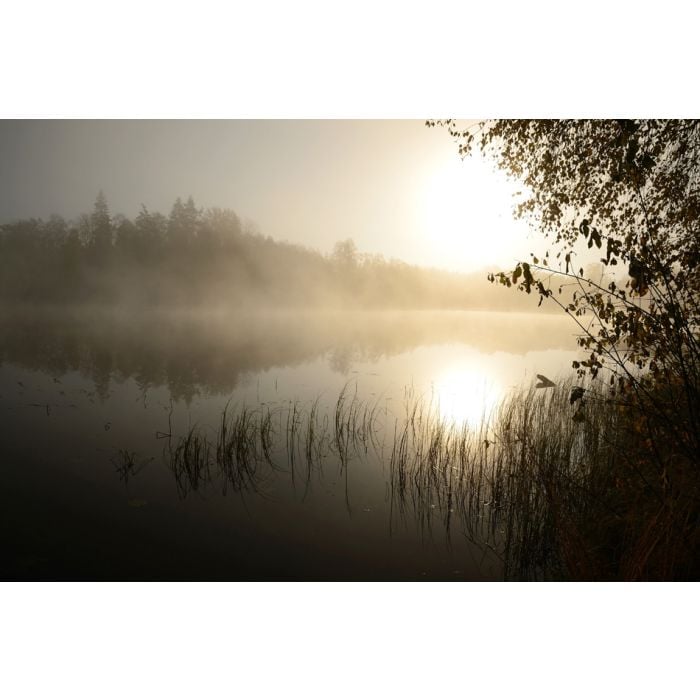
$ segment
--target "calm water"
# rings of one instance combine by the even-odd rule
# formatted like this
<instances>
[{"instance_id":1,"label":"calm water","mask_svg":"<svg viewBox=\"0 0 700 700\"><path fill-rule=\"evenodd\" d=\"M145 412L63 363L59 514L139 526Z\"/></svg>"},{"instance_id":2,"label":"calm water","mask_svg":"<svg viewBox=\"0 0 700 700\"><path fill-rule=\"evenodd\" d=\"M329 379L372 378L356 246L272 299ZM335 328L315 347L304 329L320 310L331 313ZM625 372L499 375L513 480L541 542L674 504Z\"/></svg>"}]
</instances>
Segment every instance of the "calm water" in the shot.
<instances>
[{"instance_id":1,"label":"calm water","mask_svg":"<svg viewBox=\"0 0 700 700\"><path fill-rule=\"evenodd\" d=\"M6 310L0 313L0 419L3 579L190 579L263 580L497 579L501 576L499 558L470 539L444 503L396 504L383 444L410 399L429 402L446 422L478 424L511 387L531 383L536 372L552 377L567 372L576 350L572 327L566 319L545 315L438 312L291 314L135 314L92 310L70 313ZM173 442L193 428L214 436L225 405L269 411L280 435L285 432L292 404L308 412L316 400L320 426L332 424L337 398L344 388L347 395L373 407L386 435L378 437L377 449L350 456L347 463L326 452L311 469L300 454L292 470L285 451L275 448L275 467L261 471L253 488L232 489L212 474L196 481L177 479L172 468ZM133 456L131 468L123 469L124 450Z\"/></svg>"}]
</instances>

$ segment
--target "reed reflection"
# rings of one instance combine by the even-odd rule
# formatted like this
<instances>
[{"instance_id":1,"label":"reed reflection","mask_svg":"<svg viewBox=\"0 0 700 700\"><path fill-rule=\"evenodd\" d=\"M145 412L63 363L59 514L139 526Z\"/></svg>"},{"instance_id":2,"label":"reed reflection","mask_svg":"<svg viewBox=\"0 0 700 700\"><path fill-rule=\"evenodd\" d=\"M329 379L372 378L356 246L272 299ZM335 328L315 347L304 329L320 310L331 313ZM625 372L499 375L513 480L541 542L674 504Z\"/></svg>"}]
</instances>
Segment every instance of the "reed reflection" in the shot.
<instances>
[{"instance_id":1,"label":"reed reflection","mask_svg":"<svg viewBox=\"0 0 700 700\"><path fill-rule=\"evenodd\" d=\"M534 387L506 397L487 421L471 424L447 419L437 401L415 396L407 387L401 407L394 413L379 400L363 401L348 383L333 405L321 406L318 402L291 402L283 407L226 407L216 429L192 427L184 436L168 435L164 454L181 498L210 489L268 497L278 483L299 487L302 500L314 482L333 477L343 484L347 509L352 515L354 496L348 474L369 467L385 481L387 529L415 527L424 538L440 538L449 546L454 537L466 538L488 557L501 561L505 578L547 578L557 575L560 563L548 547L553 531L562 524L552 520L547 494L556 489L589 488L596 498L602 494L601 466L611 455L619 433L618 423L598 410L586 409L586 420L575 419L581 409L568 401L572 387L567 383L541 391ZM562 503L558 518L580 517L590 505L588 501Z\"/></svg>"}]
</instances>

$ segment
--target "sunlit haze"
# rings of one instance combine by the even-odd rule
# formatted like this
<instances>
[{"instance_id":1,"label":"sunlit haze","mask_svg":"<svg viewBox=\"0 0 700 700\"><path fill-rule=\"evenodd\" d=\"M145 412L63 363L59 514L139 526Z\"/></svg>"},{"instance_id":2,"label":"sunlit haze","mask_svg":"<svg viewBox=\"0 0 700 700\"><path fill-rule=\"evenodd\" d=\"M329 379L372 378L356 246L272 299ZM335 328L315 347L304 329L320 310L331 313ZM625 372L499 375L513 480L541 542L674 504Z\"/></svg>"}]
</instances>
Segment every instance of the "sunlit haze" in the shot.
<instances>
[{"instance_id":1,"label":"sunlit haze","mask_svg":"<svg viewBox=\"0 0 700 700\"><path fill-rule=\"evenodd\" d=\"M231 208L263 234L329 253L337 240L352 238L361 252L459 271L470 271L489 265L506 266L533 249L524 224L514 222L511 215L513 185L478 155L461 161L455 145L444 130L426 128L423 121L104 121L61 121L3 122L0 126L0 223L20 218L59 214L70 219L90 209L99 189L104 190L111 212L134 217L143 203L150 209L167 213L176 197L192 195L197 206Z\"/></svg>"}]
</instances>

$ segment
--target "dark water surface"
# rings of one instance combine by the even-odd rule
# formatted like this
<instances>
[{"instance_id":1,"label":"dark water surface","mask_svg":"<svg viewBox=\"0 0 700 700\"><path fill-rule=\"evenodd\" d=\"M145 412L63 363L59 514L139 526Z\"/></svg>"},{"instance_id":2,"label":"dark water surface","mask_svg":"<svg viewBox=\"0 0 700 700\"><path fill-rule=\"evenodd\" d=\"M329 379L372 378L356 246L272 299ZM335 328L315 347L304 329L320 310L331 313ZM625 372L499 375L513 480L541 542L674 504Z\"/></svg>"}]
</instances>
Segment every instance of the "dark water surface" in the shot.
<instances>
[{"instance_id":1,"label":"dark water surface","mask_svg":"<svg viewBox=\"0 0 700 700\"><path fill-rule=\"evenodd\" d=\"M497 555L472 540L444 502L398 502L390 473L389 446L394 428L408 401L425 401L445 423L477 425L511 387L531 382L535 372L553 376L567 369L576 352L571 326L556 316L465 312L299 313L135 313L94 309L66 311L4 309L0 314L0 476L2 508L2 579L179 580L420 580L499 579L502 573ZM233 413L245 408L270 416L272 464L259 464L252 478L235 485L212 469L186 477L173 468L173 450L191 428L214 439L225 406ZM372 407L378 428L373 446L343 458L326 444L308 464L302 436L290 465L287 435L292 409L308 416L315 404L319 429L331 432L340 393L360 406Z\"/></svg>"}]
</instances>

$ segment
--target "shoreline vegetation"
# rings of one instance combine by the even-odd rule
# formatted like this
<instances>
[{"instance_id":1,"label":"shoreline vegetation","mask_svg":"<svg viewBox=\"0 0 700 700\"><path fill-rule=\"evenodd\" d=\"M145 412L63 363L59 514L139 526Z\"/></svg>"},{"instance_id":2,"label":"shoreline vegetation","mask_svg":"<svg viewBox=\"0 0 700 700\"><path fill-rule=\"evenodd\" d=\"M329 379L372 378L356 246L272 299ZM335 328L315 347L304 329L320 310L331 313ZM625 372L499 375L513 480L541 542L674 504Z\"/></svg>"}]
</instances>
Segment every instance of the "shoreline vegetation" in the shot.
<instances>
[{"instance_id":1,"label":"shoreline vegetation","mask_svg":"<svg viewBox=\"0 0 700 700\"><path fill-rule=\"evenodd\" d=\"M559 309L580 329L576 342L587 357L571 363L579 378L605 376L610 383L603 397L614 410L609 420L621 420L625 429L621 446L615 449L615 494L625 507L616 509L629 534L610 549L602 538L603 561L617 562L621 578L697 578L696 554L700 532L700 279L698 156L700 152L700 121L645 119L484 120L465 124L451 119L427 121L427 126L445 128L463 158L474 152L493 159L498 169L527 190L514 209L516 217L532 222L549 243L508 269L489 276L492 283L521 291ZM579 265L579 252L586 249L599 258L601 275ZM572 388L571 405L585 401L583 389ZM554 509L560 497L551 488L547 496ZM587 552L584 541L571 549ZM574 292L563 297L565 286ZM598 527L592 518L587 527ZM585 495L595 492L591 484Z\"/></svg>"},{"instance_id":2,"label":"shoreline vegetation","mask_svg":"<svg viewBox=\"0 0 700 700\"><path fill-rule=\"evenodd\" d=\"M304 495L314 479L335 468L346 483L345 507L353 508L347 487L348 474L360 460L374 462L385 474L390 504L390 526L413 519L424 535L441 530L448 539L463 536L500 560L506 580L692 580L698 578L698 539L694 523L698 501L691 455L677 455L669 445L659 445L668 466L662 476L641 436L644 430L634 402L623 403L600 382L578 383L558 378L552 386L516 390L476 426L445 421L437 404L406 389L401 413L387 412L380 398L362 400L349 382L329 407L317 400L272 406L226 405L215 428L194 425L183 435L174 435L171 428L157 436L167 442L162 454L182 497L207 488L264 494L268 480L285 474ZM112 462L125 483L144 466L135 453L121 449Z\"/></svg>"}]
</instances>

